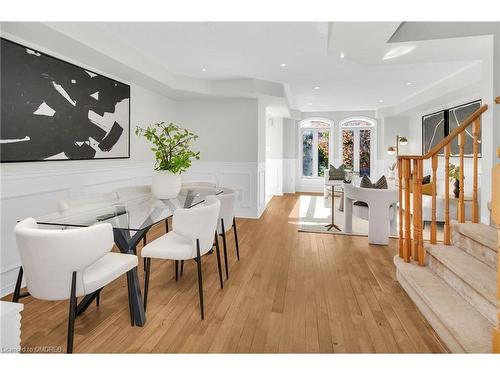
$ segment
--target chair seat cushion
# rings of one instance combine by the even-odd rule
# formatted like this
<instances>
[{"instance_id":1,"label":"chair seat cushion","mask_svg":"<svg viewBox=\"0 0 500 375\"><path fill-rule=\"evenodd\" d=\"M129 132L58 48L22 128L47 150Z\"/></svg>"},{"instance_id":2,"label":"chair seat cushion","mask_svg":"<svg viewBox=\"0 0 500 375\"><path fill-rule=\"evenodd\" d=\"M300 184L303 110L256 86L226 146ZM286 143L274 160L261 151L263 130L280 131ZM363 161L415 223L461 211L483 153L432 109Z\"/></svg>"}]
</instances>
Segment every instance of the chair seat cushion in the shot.
<instances>
[{"instance_id":1,"label":"chair seat cushion","mask_svg":"<svg viewBox=\"0 0 500 375\"><path fill-rule=\"evenodd\" d=\"M196 249L191 239L171 231L149 243L142 249L141 256L144 257L165 259L178 260L184 260L193 259L196 255Z\"/></svg>"},{"instance_id":2,"label":"chair seat cushion","mask_svg":"<svg viewBox=\"0 0 500 375\"><path fill-rule=\"evenodd\" d=\"M138 263L137 256L133 255L110 252L105 255L93 264L86 268L83 273L83 282L85 291L85 295L91 293L105 286L120 276L137 266Z\"/></svg>"}]
</instances>

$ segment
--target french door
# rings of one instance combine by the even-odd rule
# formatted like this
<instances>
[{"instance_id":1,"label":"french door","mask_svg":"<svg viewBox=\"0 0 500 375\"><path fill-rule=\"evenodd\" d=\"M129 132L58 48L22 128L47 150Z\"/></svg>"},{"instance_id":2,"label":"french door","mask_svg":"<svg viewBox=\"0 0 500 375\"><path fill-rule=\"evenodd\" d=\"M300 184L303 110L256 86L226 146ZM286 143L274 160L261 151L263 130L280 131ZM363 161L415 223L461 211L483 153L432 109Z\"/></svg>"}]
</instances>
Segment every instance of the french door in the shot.
<instances>
[{"instance_id":1,"label":"french door","mask_svg":"<svg viewBox=\"0 0 500 375\"><path fill-rule=\"evenodd\" d=\"M342 129L342 160L345 167L359 173L360 177L365 176L370 176L372 161L372 129L365 129L353 128L351 129Z\"/></svg>"},{"instance_id":2,"label":"french door","mask_svg":"<svg viewBox=\"0 0 500 375\"><path fill-rule=\"evenodd\" d=\"M325 172L329 167L330 134L329 130L308 129L304 129L301 131L302 143L301 151L302 155L302 177L323 177Z\"/></svg>"}]
</instances>

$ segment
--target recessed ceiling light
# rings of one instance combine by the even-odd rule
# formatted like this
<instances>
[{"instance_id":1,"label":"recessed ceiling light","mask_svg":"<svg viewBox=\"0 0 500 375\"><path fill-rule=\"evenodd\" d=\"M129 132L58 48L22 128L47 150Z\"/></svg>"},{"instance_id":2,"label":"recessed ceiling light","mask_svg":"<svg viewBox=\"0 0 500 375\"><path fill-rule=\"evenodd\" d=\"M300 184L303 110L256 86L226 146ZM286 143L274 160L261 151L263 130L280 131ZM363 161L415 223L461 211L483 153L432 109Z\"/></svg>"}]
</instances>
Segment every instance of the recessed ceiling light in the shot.
<instances>
[{"instance_id":1,"label":"recessed ceiling light","mask_svg":"<svg viewBox=\"0 0 500 375\"><path fill-rule=\"evenodd\" d=\"M317 90L321 89L320 88L320 86L316 86L312 89Z\"/></svg>"},{"instance_id":2,"label":"recessed ceiling light","mask_svg":"<svg viewBox=\"0 0 500 375\"><path fill-rule=\"evenodd\" d=\"M313 104L312 102L310 102L306 104L310 105L314 105Z\"/></svg>"},{"instance_id":3,"label":"recessed ceiling light","mask_svg":"<svg viewBox=\"0 0 500 375\"><path fill-rule=\"evenodd\" d=\"M383 60L387 60L391 59L396 58L409 53L414 50L417 46L399 46L390 50L383 56Z\"/></svg>"},{"instance_id":4,"label":"recessed ceiling light","mask_svg":"<svg viewBox=\"0 0 500 375\"><path fill-rule=\"evenodd\" d=\"M407 82L406 83L407 86L411 86L413 83L409 81Z\"/></svg>"},{"instance_id":5,"label":"recessed ceiling light","mask_svg":"<svg viewBox=\"0 0 500 375\"><path fill-rule=\"evenodd\" d=\"M206 72L206 68L202 68L202 72Z\"/></svg>"},{"instance_id":6,"label":"recessed ceiling light","mask_svg":"<svg viewBox=\"0 0 500 375\"><path fill-rule=\"evenodd\" d=\"M385 102L382 100L377 101L380 103L381 103Z\"/></svg>"},{"instance_id":7,"label":"recessed ceiling light","mask_svg":"<svg viewBox=\"0 0 500 375\"><path fill-rule=\"evenodd\" d=\"M287 67L287 64L285 63L283 63L279 66L283 67Z\"/></svg>"},{"instance_id":8,"label":"recessed ceiling light","mask_svg":"<svg viewBox=\"0 0 500 375\"><path fill-rule=\"evenodd\" d=\"M345 56L345 53L343 52L340 53L340 57L342 60Z\"/></svg>"}]
</instances>

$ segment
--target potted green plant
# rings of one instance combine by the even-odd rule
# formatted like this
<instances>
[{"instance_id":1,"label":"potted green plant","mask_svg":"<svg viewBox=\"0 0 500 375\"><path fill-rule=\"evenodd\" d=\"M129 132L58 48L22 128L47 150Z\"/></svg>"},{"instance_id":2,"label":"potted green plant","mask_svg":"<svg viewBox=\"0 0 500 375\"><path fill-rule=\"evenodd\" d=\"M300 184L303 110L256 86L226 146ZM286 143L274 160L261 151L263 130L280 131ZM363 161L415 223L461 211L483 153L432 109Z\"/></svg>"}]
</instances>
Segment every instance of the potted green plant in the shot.
<instances>
[{"instance_id":1,"label":"potted green plant","mask_svg":"<svg viewBox=\"0 0 500 375\"><path fill-rule=\"evenodd\" d=\"M199 152L195 152L190 149L191 143L199 137L197 135L172 123L160 122L144 128L138 126L135 131L136 135L144 137L154 145L151 149L154 153L156 161L155 166L156 174L153 178L151 189L154 196L159 199L168 199L176 197L179 193L181 188L181 179L180 174L188 169L191 165L193 159L199 159Z\"/></svg>"},{"instance_id":2,"label":"potted green plant","mask_svg":"<svg viewBox=\"0 0 500 375\"><path fill-rule=\"evenodd\" d=\"M460 175L460 167L456 165L452 164L450 164L449 171L449 177L454 180L454 187L453 191L455 198L458 198L460 193L460 185L459 181Z\"/></svg>"}]
</instances>

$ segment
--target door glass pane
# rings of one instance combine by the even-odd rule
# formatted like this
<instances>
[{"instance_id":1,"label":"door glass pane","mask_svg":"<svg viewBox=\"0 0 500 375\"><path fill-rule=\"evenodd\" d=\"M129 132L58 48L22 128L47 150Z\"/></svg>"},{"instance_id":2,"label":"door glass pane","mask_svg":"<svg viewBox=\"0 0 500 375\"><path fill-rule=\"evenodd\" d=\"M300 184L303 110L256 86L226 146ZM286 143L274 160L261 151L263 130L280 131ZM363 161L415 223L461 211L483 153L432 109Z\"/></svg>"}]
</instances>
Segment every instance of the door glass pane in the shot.
<instances>
[{"instance_id":1,"label":"door glass pane","mask_svg":"<svg viewBox=\"0 0 500 375\"><path fill-rule=\"evenodd\" d=\"M324 176L325 169L328 169L329 153L329 132L318 132L318 176Z\"/></svg>"},{"instance_id":2,"label":"door glass pane","mask_svg":"<svg viewBox=\"0 0 500 375\"><path fill-rule=\"evenodd\" d=\"M343 158L342 160L345 168L350 168L348 169L354 170L354 164L353 166L354 158L354 131L350 130L343 130Z\"/></svg>"},{"instance_id":3,"label":"door glass pane","mask_svg":"<svg viewBox=\"0 0 500 375\"><path fill-rule=\"evenodd\" d=\"M312 149L313 143L313 131L304 131L302 134L303 159L303 164L302 168L303 172L303 176L312 176L313 172L313 153Z\"/></svg>"},{"instance_id":4,"label":"door glass pane","mask_svg":"<svg viewBox=\"0 0 500 375\"><path fill-rule=\"evenodd\" d=\"M359 151L360 155L359 162L359 169L360 177L365 176L370 176L370 151L371 131L364 129L359 131Z\"/></svg>"}]
</instances>

